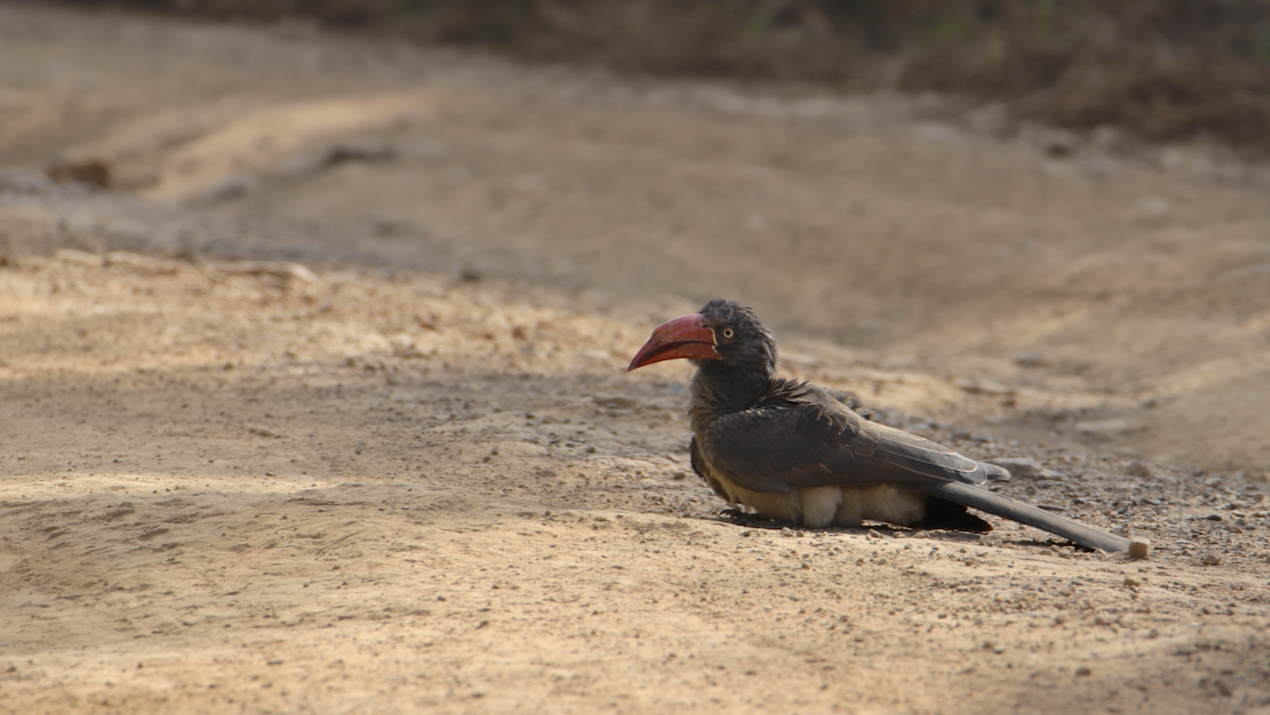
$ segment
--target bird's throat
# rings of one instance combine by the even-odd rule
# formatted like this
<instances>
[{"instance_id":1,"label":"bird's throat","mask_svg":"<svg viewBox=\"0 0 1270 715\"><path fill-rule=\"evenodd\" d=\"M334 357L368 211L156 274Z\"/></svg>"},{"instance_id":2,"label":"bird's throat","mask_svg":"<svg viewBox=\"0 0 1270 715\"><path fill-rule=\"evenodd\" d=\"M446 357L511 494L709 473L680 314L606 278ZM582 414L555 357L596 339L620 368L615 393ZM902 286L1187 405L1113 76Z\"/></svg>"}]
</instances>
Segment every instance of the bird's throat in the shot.
<instances>
[{"instance_id":1,"label":"bird's throat","mask_svg":"<svg viewBox=\"0 0 1270 715\"><path fill-rule=\"evenodd\" d=\"M749 409L759 403L770 388L772 377L768 372L743 369L715 361L694 361L699 366L690 383L691 413L695 427L720 416Z\"/></svg>"}]
</instances>

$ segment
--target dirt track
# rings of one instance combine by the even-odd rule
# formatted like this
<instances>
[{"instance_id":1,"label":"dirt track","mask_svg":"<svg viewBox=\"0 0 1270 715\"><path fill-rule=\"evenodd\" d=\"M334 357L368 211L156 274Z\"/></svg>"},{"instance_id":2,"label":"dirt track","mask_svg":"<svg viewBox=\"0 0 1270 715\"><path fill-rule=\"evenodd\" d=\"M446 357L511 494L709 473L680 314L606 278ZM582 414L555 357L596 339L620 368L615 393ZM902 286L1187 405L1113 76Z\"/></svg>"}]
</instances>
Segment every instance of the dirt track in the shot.
<instances>
[{"instance_id":1,"label":"dirt track","mask_svg":"<svg viewBox=\"0 0 1270 715\"><path fill-rule=\"evenodd\" d=\"M299 25L255 30L0 5L0 399L4 402L0 492L0 709L16 712L752 712L1270 712L1270 545L1266 543L1270 429L1270 176L1203 147L1131 148L1111 134L1077 142L1039 130L998 137L990 109L958 114L944 99L821 97L802 90L626 80L315 33ZM983 457L1034 457L1054 473L1014 479L1007 493L1155 541L1154 559L1139 563L1049 546L1039 532L1001 523L993 539L897 531L798 533L744 529L716 520L719 504L687 469L682 366L622 372L654 321L693 310L713 295L742 298L778 329L786 372L856 389L889 419ZM101 159L114 174L110 192L50 183L40 172L57 157Z\"/></svg>"}]
</instances>

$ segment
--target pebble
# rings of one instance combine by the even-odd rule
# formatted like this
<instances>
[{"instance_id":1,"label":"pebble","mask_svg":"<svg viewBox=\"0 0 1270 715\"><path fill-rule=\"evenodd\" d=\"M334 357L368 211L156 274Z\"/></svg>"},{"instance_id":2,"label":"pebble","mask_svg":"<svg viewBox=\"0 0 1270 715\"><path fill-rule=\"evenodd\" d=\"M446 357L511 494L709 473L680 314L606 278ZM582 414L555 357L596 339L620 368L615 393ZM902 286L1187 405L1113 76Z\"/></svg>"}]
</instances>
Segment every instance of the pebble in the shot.
<instances>
[{"instance_id":1,"label":"pebble","mask_svg":"<svg viewBox=\"0 0 1270 715\"><path fill-rule=\"evenodd\" d=\"M1033 458L1013 457L1003 457L984 460L988 463L1005 468L1015 477L1026 478L1052 478L1060 475L1046 468Z\"/></svg>"},{"instance_id":2,"label":"pebble","mask_svg":"<svg viewBox=\"0 0 1270 715\"><path fill-rule=\"evenodd\" d=\"M371 162L387 161L396 157L397 153L395 148L389 145L363 142L350 141L334 144L329 150L324 160L325 165L332 165L344 162L356 161Z\"/></svg>"},{"instance_id":3,"label":"pebble","mask_svg":"<svg viewBox=\"0 0 1270 715\"><path fill-rule=\"evenodd\" d=\"M1014 357L1015 364L1021 367L1030 368L1043 367L1048 363L1043 356L1033 353L1023 353Z\"/></svg>"},{"instance_id":4,"label":"pebble","mask_svg":"<svg viewBox=\"0 0 1270 715\"><path fill-rule=\"evenodd\" d=\"M1103 435L1115 435L1138 431L1142 429L1142 425L1125 419L1113 418L1101 420L1092 420L1077 422L1074 426L1075 431L1082 434L1094 436Z\"/></svg>"},{"instance_id":5,"label":"pebble","mask_svg":"<svg viewBox=\"0 0 1270 715\"><path fill-rule=\"evenodd\" d=\"M1156 476L1154 468L1149 464L1140 460L1133 460L1125 467L1124 474L1129 476L1151 478Z\"/></svg>"},{"instance_id":6,"label":"pebble","mask_svg":"<svg viewBox=\"0 0 1270 715\"><path fill-rule=\"evenodd\" d=\"M57 181L76 181L100 188L109 188L112 182L110 162L96 157L82 157L80 158L59 160L49 167L48 174L51 178Z\"/></svg>"},{"instance_id":7,"label":"pebble","mask_svg":"<svg viewBox=\"0 0 1270 715\"><path fill-rule=\"evenodd\" d=\"M210 186L200 197L203 202L212 203L237 198L246 194L254 188L256 182L250 174L241 171L224 178Z\"/></svg>"},{"instance_id":8,"label":"pebble","mask_svg":"<svg viewBox=\"0 0 1270 715\"><path fill-rule=\"evenodd\" d=\"M1131 540L1129 551L1129 556L1134 559L1149 559L1150 555L1151 541L1146 538L1140 537Z\"/></svg>"},{"instance_id":9,"label":"pebble","mask_svg":"<svg viewBox=\"0 0 1270 715\"><path fill-rule=\"evenodd\" d=\"M1219 556L1210 552L1203 554L1200 558L1200 563L1204 565L1213 566L1220 565L1221 559Z\"/></svg>"},{"instance_id":10,"label":"pebble","mask_svg":"<svg viewBox=\"0 0 1270 715\"><path fill-rule=\"evenodd\" d=\"M263 437L272 438L278 438L283 435L268 427L259 425L254 425L252 426L248 426L248 431L253 434Z\"/></svg>"},{"instance_id":11,"label":"pebble","mask_svg":"<svg viewBox=\"0 0 1270 715\"><path fill-rule=\"evenodd\" d=\"M636 406L636 400L630 397L622 395L596 395L591 400L596 404L603 407L624 408L630 408Z\"/></svg>"}]
</instances>

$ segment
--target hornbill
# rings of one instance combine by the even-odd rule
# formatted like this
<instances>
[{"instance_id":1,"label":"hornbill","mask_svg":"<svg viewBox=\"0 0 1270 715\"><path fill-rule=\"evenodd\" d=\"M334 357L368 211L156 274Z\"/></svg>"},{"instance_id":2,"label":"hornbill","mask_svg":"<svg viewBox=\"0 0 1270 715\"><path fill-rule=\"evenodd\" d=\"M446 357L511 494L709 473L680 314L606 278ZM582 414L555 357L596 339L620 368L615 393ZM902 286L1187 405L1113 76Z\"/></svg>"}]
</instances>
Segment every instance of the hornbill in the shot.
<instances>
[{"instance_id":1,"label":"hornbill","mask_svg":"<svg viewBox=\"0 0 1270 715\"><path fill-rule=\"evenodd\" d=\"M1130 540L995 494L984 486L990 479L1010 477L1001 467L972 460L929 440L867 419L858 412L859 403L853 394L775 375L777 352L772 334L762 325L751 310L732 301L714 299L699 312L662 323L635 356L628 370L665 360L687 357L697 368L690 385L691 465L716 493L734 506L743 505L765 517L808 527L859 526L864 519L911 527L990 531L992 525L965 510L969 507L1046 530L1087 548L1114 551L1129 551Z\"/></svg>"}]
</instances>

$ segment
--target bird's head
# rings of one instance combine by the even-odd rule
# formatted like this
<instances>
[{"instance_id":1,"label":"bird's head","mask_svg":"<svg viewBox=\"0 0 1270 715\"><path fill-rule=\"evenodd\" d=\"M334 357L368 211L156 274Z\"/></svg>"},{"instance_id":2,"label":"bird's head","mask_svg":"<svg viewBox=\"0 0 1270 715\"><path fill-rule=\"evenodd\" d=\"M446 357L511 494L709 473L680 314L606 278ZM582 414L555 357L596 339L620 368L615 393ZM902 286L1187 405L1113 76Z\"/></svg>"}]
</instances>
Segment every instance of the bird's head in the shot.
<instances>
[{"instance_id":1,"label":"bird's head","mask_svg":"<svg viewBox=\"0 0 1270 715\"><path fill-rule=\"evenodd\" d=\"M751 309L723 299L715 299L706 304L699 313L683 316L669 321L656 328L648 341L635 356L627 370L632 370L652 363L679 358L691 359L700 369L729 368L767 377L774 373L777 357L773 336L758 320Z\"/></svg>"}]
</instances>

